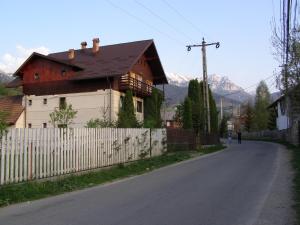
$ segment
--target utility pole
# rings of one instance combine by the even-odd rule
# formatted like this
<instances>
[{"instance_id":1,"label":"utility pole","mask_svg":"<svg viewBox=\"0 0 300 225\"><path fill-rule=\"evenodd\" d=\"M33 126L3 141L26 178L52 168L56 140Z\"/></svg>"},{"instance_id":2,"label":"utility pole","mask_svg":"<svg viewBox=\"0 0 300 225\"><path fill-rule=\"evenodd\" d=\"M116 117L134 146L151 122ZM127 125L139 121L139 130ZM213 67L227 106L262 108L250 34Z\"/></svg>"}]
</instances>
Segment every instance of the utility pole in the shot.
<instances>
[{"instance_id":1,"label":"utility pole","mask_svg":"<svg viewBox=\"0 0 300 225\"><path fill-rule=\"evenodd\" d=\"M223 116L223 98L221 95L220 104L220 116L222 122Z\"/></svg>"},{"instance_id":2,"label":"utility pole","mask_svg":"<svg viewBox=\"0 0 300 225\"><path fill-rule=\"evenodd\" d=\"M203 74L203 98L204 106L206 117L206 132L209 133L210 133L211 129L210 120L210 113L209 94L209 90L207 74L207 69L206 46L215 45L216 48L219 48L220 44L219 42L211 43L206 43L203 37L202 44L198 45L188 45L186 46L188 51L191 51L191 48L194 47L201 47L202 53Z\"/></svg>"}]
</instances>

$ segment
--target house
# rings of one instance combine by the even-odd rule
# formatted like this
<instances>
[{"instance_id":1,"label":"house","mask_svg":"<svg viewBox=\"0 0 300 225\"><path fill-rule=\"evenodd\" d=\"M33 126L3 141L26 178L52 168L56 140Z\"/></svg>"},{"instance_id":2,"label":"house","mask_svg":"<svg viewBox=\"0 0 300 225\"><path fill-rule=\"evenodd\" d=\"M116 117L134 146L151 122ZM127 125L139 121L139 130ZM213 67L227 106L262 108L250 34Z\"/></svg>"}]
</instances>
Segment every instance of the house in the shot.
<instances>
[{"instance_id":1,"label":"house","mask_svg":"<svg viewBox=\"0 0 300 225\"><path fill-rule=\"evenodd\" d=\"M52 127L49 115L54 109L66 104L71 104L77 112L77 114L71 127L83 127L91 118L101 118L105 117L111 121L117 121L119 110L122 105L123 97L126 90L132 90L134 97L134 103L136 111L136 116L139 121L143 121L144 113L144 106L143 102L145 97L150 96L154 85L163 84L167 84L167 79L161 63L153 40L147 40L103 46L101 46L98 38L94 38L91 48L87 48L87 42L81 42L81 48L77 50L71 49L68 51L53 53L46 56L38 53L33 53L17 70L14 74L16 78L6 86L9 87L17 87L22 86L24 95L22 103L25 112L24 121L25 127L37 128L46 127Z\"/></svg>"},{"instance_id":2,"label":"house","mask_svg":"<svg viewBox=\"0 0 300 225\"><path fill-rule=\"evenodd\" d=\"M284 130L289 128L290 126L290 119L288 115L288 111L289 111L288 107L289 107L287 99L285 95L282 95L271 104L268 108L274 108L276 113L276 124L277 130Z\"/></svg>"},{"instance_id":3,"label":"house","mask_svg":"<svg viewBox=\"0 0 300 225\"><path fill-rule=\"evenodd\" d=\"M274 107L276 114L276 125L278 130L281 131L286 132L286 138L290 143L295 144L295 145L300 144L300 85L298 85L288 91L288 93L281 96L271 104L267 107L270 108Z\"/></svg>"},{"instance_id":4,"label":"house","mask_svg":"<svg viewBox=\"0 0 300 225\"><path fill-rule=\"evenodd\" d=\"M22 106L23 95L20 95L16 96L11 96L1 97L0 100L0 112L4 113L4 119L7 124L8 124L9 128L22 128L25 126L24 121L25 123L24 118L25 114L23 104Z\"/></svg>"}]
</instances>

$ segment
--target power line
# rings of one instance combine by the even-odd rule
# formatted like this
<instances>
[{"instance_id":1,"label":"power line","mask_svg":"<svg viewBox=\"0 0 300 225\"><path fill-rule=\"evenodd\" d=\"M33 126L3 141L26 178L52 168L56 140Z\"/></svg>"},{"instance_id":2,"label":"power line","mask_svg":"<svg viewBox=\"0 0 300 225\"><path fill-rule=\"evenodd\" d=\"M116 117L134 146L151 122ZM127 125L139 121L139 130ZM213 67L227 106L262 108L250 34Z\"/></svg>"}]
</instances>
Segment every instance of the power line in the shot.
<instances>
[{"instance_id":1,"label":"power line","mask_svg":"<svg viewBox=\"0 0 300 225\"><path fill-rule=\"evenodd\" d=\"M145 9L151 14L156 17L160 20L166 24L179 34L183 36L191 41L194 39L188 35L177 28L171 24L162 17L156 13L148 7L142 3L136 0L134 1L143 8Z\"/></svg>"},{"instance_id":2,"label":"power line","mask_svg":"<svg viewBox=\"0 0 300 225\"><path fill-rule=\"evenodd\" d=\"M145 24L146 25L150 28L163 35L177 43L177 44L181 46L185 44L183 42L179 40L174 38L166 33L160 30L151 24L135 15L121 7L115 4L111 1L110 0L106 0L110 5L120 10L124 13L133 18L141 23Z\"/></svg>"},{"instance_id":3,"label":"power line","mask_svg":"<svg viewBox=\"0 0 300 225\"><path fill-rule=\"evenodd\" d=\"M188 19L174 7L168 2L166 0L162 0L163 3L167 6L180 17L187 23L202 35L208 37L199 27L190 20Z\"/></svg>"}]
</instances>

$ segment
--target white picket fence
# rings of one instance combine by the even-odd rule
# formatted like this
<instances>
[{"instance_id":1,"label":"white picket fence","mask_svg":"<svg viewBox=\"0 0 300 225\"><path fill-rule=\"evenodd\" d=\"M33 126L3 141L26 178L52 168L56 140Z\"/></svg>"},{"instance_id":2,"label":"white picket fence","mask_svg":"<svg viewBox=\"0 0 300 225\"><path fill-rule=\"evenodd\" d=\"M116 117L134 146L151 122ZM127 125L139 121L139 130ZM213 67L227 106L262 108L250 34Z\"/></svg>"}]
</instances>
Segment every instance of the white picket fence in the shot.
<instances>
[{"instance_id":1,"label":"white picket fence","mask_svg":"<svg viewBox=\"0 0 300 225\"><path fill-rule=\"evenodd\" d=\"M99 168L132 161L162 154L166 149L166 129L139 129L132 128L128 129L118 128L78 128L68 129L50 128L32 129L24 128L22 129L10 129L8 133L1 138L0 145L0 185L44 178Z\"/></svg>"}]
</instances>

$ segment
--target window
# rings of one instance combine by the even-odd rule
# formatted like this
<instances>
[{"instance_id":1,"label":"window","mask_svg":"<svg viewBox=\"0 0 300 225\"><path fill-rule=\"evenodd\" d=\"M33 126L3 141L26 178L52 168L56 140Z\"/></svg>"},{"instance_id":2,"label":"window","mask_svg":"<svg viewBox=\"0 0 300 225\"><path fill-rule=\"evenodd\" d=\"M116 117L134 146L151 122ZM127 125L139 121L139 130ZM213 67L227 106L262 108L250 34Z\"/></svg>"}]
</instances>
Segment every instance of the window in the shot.
<instances>
[{"instance_id":1,"label":"window","mask_svg":"<svg viewBox=\"0 0 300 225\"><path fill-rule=\"evenodd\" d=\"M31 106L32 104L32 100L28 100L28 105Z\"/></svg>"},{"instance_id":2,"label":"window","mask_svg":"<svg viewBox=\"0 0 300 225\"><path fill-rule=\"evenodd\" d=\"M47 123L43 123L43 128L47 128Z\"/></svg>"},{"instance_id":3,"label":"window","mask_svg":"<svg viewBox=\"0 0 300 225\"><path fill-rule=\"evenodd\" d=\"M66 74L66 71L67 70L63 69L61 71L61 75L63 78Z\"/></svg>"},{"instance_id":4,"label":"window","mask_svg":"<svg viewBox=\"0 0 300 225\"><path fill-rule=\"evenodd\" d=\"M66 98L65 97L61 97L59 100L59 107L60 109L64 109L66 106Z\"/></svg>"},{"instance_id":5,"label":"window","mask_svg":"<svg viewBox=\"0 0 300 225\"><path fill-rule=\"evenodd\" d=\"M39 77L39 73L35 73L34 75L34 79L37 80L39 80L40 76Z\"/></svg>"},{"instance_id":6,"label":"window","mask_svg":"<svg viewBox=\"0 0 300 225\"><path fill-rule=\"evenodd\" d=\"M28 123L28 128L32 128L32 124L30 123Z\"/></svg>"},{"instance_id":7,"label":"window","mask_svg":"<svg viewBox=\"0 0 300 225\"><path fill-rule=\"evenodd\" d=\"M142 113L143 112L142 107L143 109L143 105L141 101L137 101L137 112Z\"/></svg>"},{"instance_id":8,"label":"window","mask_svg":"<svg viewBox=\"0 0 300 225\"><path fill-rule=\"evenodd\" d=\"M46 105L47 103L47 99L45 97L43 100L43 104Z\"/></svg>"}]
</instances>

